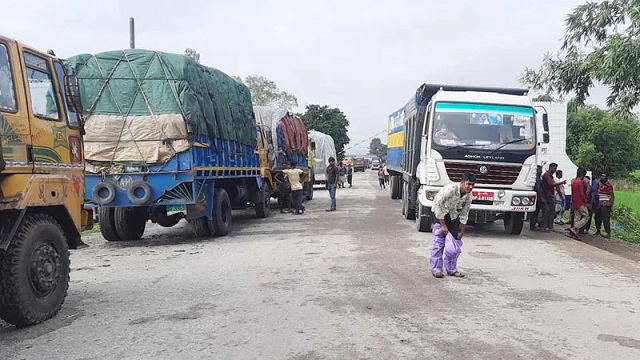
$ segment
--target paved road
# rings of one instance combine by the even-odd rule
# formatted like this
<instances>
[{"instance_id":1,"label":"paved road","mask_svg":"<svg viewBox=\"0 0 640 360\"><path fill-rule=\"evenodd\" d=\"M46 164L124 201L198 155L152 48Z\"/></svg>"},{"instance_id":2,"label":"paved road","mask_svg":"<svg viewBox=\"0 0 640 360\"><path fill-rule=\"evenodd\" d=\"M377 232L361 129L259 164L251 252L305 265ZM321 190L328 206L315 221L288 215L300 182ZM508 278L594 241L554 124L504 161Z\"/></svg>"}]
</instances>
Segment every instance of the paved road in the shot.
<instances>
[{"instance_id":1,"label":"paved road","mask_svg":"<svg viewBox=\"0 0 640 360\"><path fill-rule=\"evenodd\" d=\"M0 359L143 359L147 358L288 359L423 359L434 358L485 359L640 359L640 267L638 263L559 235L526 233L518 238L507 238L498 226L471 229L466 238L459 264L468 278L433 279L428 268L429 234L416 233L413 223L400 217L399 203L391 200L387 191L377 189L373 172L355 174L355 188L338 191L339 212L324 213L329 198L325 192L316 192L316 198L307 204L308 213L301 217L276 214L265 220L254 220L249 212L236 216L232 235L220 239L195 240L186 225L171 229L150 229L142 242L117 244L107 243L98 236L86 238L92 247L72 252L72 282L64 308L57 317L39 326L18 330L0 323Z\"/></svg>"}]
</instances>

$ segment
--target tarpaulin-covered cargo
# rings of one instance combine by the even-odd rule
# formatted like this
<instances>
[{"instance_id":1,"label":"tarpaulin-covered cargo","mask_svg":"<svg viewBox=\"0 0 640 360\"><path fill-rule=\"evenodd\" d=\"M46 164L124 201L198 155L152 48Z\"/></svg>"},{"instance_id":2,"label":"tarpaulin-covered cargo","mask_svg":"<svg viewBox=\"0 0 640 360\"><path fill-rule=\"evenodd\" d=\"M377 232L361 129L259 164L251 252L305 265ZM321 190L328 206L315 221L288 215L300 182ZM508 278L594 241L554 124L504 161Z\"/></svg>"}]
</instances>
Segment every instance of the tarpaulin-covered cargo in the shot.
<instances>
[{"instance_id":1,"label":"tarpaulin-covered cargo","mask_svg":"<svg viewBox=\"0 0 640 360\"><path fill-rule=\"evenodd\" d=\"M255 146L255 121L252 110L251 95L247 87L218 70L204 66L185 56L154 51L133 49L107 52L94 55L84 54L73 57L67 62L77 74L83 106L88 113L85 128L85 158L90 162L104 162L120 164L163 164L175 154L189 149L195 138L205 136L235 141L245 145Z\"/></svg>"},{"instance_id":2,"label":"tarpaulin-covered cargo","mask_svg":"<svg viewBox=\"0 0 640 360\"><path fill-rule=\"evenodd\" d=\"M275 169L280 169L284 162L295 161L299 167L305 168L309 166L307 160L308 152L308 134L307 129L302 120L285 109L272 107L258 106L254 106L254 112L257 124L266 128L271 135L274 148L269 153L270 168Z\"/></svg>"},{"instance_id":3,"label":"tarpaulin-covered cargo","mask_svg":"<svg viewBox=\"0 0 640 360\"><path fill-rule=\"evenodd\" d=\"M334 141L332 137L326 134L312 130L307 133L315 143L314 160L314 164L313 164L315 180L318 182L322 182L326 181L326 169L329 164L329 158L331 157L336 158L336 153Z\"/></svg>"}]
</instances>

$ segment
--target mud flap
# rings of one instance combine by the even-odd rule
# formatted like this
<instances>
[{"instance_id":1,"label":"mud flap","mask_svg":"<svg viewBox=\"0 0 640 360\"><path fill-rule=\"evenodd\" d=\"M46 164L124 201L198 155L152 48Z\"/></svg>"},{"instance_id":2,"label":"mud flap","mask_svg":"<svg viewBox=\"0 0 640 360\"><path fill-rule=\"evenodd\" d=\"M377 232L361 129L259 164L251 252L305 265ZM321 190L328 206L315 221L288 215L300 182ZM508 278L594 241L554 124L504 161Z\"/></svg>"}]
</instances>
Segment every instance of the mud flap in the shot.
<instances>
[{"instance_id":1,"label":"mud flap","mask_svg":"<svg viewBox=\"0 0 640 360\"><path fill-rule=\"evenodd\" d=\"M0 219L0 250L6 250L9 246L14 237L17 230L26 212L26 208L21 210L4 210Z\"/></svg>"}]
</instances>

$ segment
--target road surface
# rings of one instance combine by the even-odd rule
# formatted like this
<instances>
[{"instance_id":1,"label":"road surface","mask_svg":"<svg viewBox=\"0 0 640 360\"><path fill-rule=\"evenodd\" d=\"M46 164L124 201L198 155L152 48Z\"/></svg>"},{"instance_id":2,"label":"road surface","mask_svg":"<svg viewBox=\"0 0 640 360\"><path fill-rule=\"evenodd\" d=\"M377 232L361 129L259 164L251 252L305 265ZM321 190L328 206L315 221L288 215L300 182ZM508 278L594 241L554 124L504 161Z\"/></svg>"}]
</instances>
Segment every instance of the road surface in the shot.
<instances>
[{"instance_id":1,"label":"road surface","mask_svg":"<svg viewBox=\"0 0 640 360\"><path fill-rule=\"evenodd\" d=\"M92 247L72 252L72 271L69 295L59 316L43 324L22 330L0 323L0 359L419 359L440 358L473 359L640 359L640 263L556 234L529 233L509 238L501 232L501 224L469 229L459 264L468 277L436 279L431 276L428 261L431 234L417 233L413 222L402 219L399 201L391 200L388 191L377 188L375 173L355 173L353 188L338 190L338 212L327 213L328 193L317 191L304 216L273 214L270 218L256 221L250 211L235 215L232 235L223 238L196 240L185 223L173 229L149 228L142 242L108 243L96 234L85 239Z\"/></svg>"}]
</instances>

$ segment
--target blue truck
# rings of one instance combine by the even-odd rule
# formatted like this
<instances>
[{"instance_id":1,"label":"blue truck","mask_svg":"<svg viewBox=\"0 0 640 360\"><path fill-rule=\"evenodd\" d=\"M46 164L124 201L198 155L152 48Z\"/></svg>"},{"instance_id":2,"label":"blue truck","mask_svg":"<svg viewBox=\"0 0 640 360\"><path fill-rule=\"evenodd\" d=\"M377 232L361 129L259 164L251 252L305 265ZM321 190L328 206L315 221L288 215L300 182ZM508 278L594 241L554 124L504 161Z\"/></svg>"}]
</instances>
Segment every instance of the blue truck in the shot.
<instances>
[{"instance_id":1,"label":"blue truck","mask_svg":"<svg viewBox=\"0 0 640 360\"><path fill-rule=\"evenodd\" d=\"M229 233L232 220L232 209L254 207L258 218L268 217L271 191L260 162L256 139L262 135L253 112L250 93L247 87L218 70L203 66L184 56L144 50L120 50L91 55L78 55L69 60L78 77L83 104L87 110L84 141L86 172L85 176L87 201L99 206L99 222L102 235L108 241L139 240L149 220L164 227L174 226L185 218L191 225L196 236L223 236Z\"/></svg>"}]
</instances>

